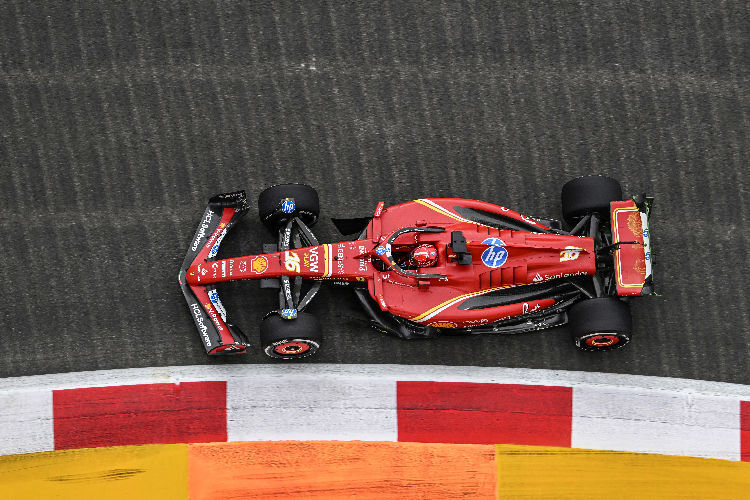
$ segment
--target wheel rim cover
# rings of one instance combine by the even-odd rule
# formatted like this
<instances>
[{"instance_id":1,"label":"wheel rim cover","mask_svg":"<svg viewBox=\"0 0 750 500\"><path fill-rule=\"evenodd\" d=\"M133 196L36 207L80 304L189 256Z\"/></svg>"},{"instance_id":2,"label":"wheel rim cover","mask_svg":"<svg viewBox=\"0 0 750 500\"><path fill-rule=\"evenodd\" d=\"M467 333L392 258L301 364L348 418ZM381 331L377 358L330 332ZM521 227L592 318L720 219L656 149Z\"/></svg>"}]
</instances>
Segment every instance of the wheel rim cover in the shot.
<instances>
[{"instance_id":1,"label":"wheel rim cover","mask_svg":"<svg viewBox=\"0 0 750 500\"><path fill-rule=\"evenodd\" d=\"M599 334L586 338L585 341L586 345L593 347L606 347L614 345L618 343L620 339L617 335L609 334Z\"/></svg>"},{"instance_id":2,"label":"wheel rim cover","mask_svg":"<svg viewBox=\"0 0 750 500\"><path fill-rule=\"evenodd\" d=\"M274 352L278 354L287 356L294 355L298 355L304 353L310 349L310 345L303 341L288 341L290 342L285 342L274 347Z\"/></svg>"}]
</instances>

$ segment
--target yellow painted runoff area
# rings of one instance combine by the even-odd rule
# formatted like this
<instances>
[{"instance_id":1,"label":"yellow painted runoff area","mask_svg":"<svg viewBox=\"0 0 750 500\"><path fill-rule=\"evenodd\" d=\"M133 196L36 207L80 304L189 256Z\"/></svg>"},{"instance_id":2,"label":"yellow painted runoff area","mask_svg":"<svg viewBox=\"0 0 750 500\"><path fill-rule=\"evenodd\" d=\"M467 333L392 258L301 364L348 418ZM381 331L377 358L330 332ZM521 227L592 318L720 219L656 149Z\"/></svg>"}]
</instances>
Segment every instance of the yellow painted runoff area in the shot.
<instances>
[{"instance_id":1,"label":"yellow painted runoff area","mask_svg":"<svg viewBox=\"0 0 750 500\"><path fill-rule=\"evenodd\" d=\"M189 493L191 499L218 500L248 498L277 499L317 499L326 500L356 498L403 500L410 499L454 499L458 498L493 500L496 496L495 446L487 445L395 442L287 441L258 442L207 443L191 445L189 451Z\"/></svg>"},{"instance_id":2,"label":"yellow painted runoff area","mask_svg":"<svg viewBox=\"0 0 750 500\"><path fill-rule=\"evenodd\" d=\"M69 450L10 456L0 456L0 499L8 500L23 499L139 499L143 498L176 499L186 499L188 494L187 467L187 444L151 445Z\"/></svg>"},{"instance_id":3,"label":"yellow painted runoff area","mask_svg":"<svg viewBox=\"0 0 750 500\"><path fill-rule=\"evenodd\" d=\"M506 445L496 445L496 456L499 497L554 498L605 498L609 499L626 498L725 498L730 499L747 498L750 493L750 462L739 462L689 457L578 449Z\"/></svg>"},{"instance_id":4,"label":"yellow painted runoff area","mask_svg":"<svg viewBox=\"0 0 750 500\"><path fill-rule=\"evenodd\" d=\"M229 492L276 498L319 497L324 498L347 497L356 492L363 497L434 498L454 498L468 492L472 498L500 497L553 498L746 498L750 489L750 463L688 457L577 449L507 445L444 445L417 443L336 442L301 442L264 442L151 445L70 450L0 457L0 499L131 499L148 498L173 499L225 497ZM218 485L205 475L207 468L222 479Z\"/></svg>"}]
</instances>

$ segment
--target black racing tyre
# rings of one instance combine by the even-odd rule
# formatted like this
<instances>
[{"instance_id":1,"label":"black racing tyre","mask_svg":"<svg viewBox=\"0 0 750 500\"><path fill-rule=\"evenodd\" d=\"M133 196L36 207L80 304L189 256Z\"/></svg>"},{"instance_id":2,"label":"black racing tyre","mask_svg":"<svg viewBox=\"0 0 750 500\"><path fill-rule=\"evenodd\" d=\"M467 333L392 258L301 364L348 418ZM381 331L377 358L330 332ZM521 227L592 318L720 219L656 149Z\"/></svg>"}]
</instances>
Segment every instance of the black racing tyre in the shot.
<instances>
[{"instance_id":1,"label":"black racing tyre","mask_svg":"<svg viewBox=\"0 0 750 500\"><path fill-rule=\"evenodd\" d=\"M270 187L261 192L258 200L259 216L264 225L275 231L291 217L297 216L308 226L312 226L317 222L320 211L318 194L314 188L303 184L284 184ZM290 211L285 213L281 208L283 202L288 199L295 203L290 206Z\"/></svg>"},{"instance_id":2,"label":"black racing tyre","mask_svg":"<svg viewBox=\"0 0 750 500\"><path fill-rule=\"evenodd\" d=\"M279 359L298 359L312 355L320 348L322 337L320 326L316 316L299 311L296 318L287 320L275 314L264 319L260 326L260 338L262 349L268 357Z\"/></svg>"},{"instance_id":3,"label":"black racing tyre","mask_svg":"<svg viewBox=\"0 0 750 500\"><path fill-rule=\"evenodd\" d=\"M603 297L599 298L587 299L573 305L568 312L569 324L573 339L577 347L584 350L601 351L619 348L627 344L631 339L632 325L630 310L627 304L614 297Z\"/></svg>"},{"instance_id":4,"label":"black racing tyre","mask_svg":"<svg viewBox=\"0 0 750 500\"><path fill-rule=\"evenodd\" d=\"M593 213L608 215L611 201L622 200L622 188L617 180L607 177L595 175L574 178L562 186L562 211L564 220L573 226L577 218Z\"/></svg>"}]
</instances>

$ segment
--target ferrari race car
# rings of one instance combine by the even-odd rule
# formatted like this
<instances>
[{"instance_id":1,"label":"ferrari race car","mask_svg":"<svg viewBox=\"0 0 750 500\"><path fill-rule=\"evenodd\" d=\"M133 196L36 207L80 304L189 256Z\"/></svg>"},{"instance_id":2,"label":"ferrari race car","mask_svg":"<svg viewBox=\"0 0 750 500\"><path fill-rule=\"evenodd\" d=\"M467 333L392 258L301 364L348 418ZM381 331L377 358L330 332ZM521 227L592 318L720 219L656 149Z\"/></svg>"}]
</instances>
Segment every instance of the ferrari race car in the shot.
<instances>
[{"instance_id":1,"label":"ferrari race car","mask_svg":"<svg viewBox=\"0 0 750 500\"><path fill-rule=\"evenodd\" d=\"M230 322L215 285L224 281L258 279L261 287L278 291L279 307L265 316L260 326L260 343L265 353L272 358L295 359L311 355L320 348L322 337L319 321L305 310L324 282L350 287L357 296L375 329L403 339L430 338L441 334L518 333L568 324L576 346L588 350L609 350L629 343L632 328L629 308L622 298L654 294L648 217L652 199L642 195L624 199L618 181L602 176L585 176L568 181L562 188L562 211L567 230L559 220L530 217L498 205L466 199L427 198L387 207L380 201L371 217L332 220L341 233L357 237L348 241L320 244L310 229L319 219L319 198L314 188L300 184L276 185L261 192L258 204L260 220L277 236L275 243L265 244L260 254L220 259L216 255L226 234L250 208L244 191L217 195L211 198L179 272L179 283L208 354L241 353L250 345L246 336Z\"/></svg>"}]
</instances>

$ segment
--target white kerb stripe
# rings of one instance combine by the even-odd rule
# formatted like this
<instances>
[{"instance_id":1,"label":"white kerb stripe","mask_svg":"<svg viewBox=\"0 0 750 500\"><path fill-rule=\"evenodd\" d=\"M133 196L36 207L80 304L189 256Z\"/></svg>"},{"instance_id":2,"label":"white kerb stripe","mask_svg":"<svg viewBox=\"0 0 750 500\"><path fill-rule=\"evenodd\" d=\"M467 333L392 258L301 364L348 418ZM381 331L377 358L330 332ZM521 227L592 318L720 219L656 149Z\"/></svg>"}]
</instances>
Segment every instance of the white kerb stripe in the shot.
<instances>
[{"instance_id":1,"label":"white kerb stripe","mask_svg":"<svg viewBox=\"0 0 750 500\"><path fill-rule=\"evenodd\" d=\"M572 447L690 456L734 460L740 460L740 439L739 402L737 398L666 391L625 388L580 386L573 389L573 415L571 443Z\"/></svg>"},{"instance_id":2,"label":"white kerb stripe","mask_svg":"<svg viewBox=\"0 0 750 500\"><path fill-rule=\"evenodd\" d=\"M54 436L52 391L46 390L31 390L0 393L0 455L31 453L54 450Z\"/></svg>"},{"instance_id":3,"label":"white kerb stripe","mask_svg":"<svg viewBox=\"0 0 750 500\"><path fill-rule=\"evenodd\" d=\"M356 377L349 378L265 377L230 378L227 387L227 441L282 440L346 440L397 441L396 381Z\"/></svg>"}]
</instances>

